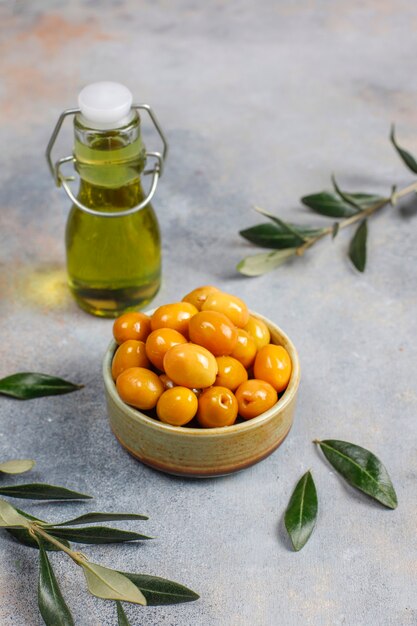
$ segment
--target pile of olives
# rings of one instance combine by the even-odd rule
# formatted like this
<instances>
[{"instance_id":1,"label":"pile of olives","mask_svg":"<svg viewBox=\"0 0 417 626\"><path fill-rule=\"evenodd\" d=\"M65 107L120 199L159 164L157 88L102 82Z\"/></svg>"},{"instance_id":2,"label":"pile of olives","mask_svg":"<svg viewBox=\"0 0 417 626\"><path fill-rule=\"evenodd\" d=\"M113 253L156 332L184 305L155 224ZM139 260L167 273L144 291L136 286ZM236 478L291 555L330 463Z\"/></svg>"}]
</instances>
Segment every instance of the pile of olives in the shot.
<instances>
[{"instance_id":1,"label":"pile of olives","mask_svg":"<svg viewBox=\"0 0 417 626\"><path fill-rule=\"evenodd\" d=\"M238 419L249 420L271 408L278 401L278 394L284 391L290 379L292 366L290 356L284 347L270 343L270 332L262 320L249 314L246 304L236 296L224 292L213 286L204 286L193 290L179 302L160 306L151 316L138 312L125 313L114 321L113 332L115 340L119 345L112 360L112 374L120 398L126 403L159 418L163 422L177 426L188 424L208 428L230 426Z\"/></svg>"}]
</instances>

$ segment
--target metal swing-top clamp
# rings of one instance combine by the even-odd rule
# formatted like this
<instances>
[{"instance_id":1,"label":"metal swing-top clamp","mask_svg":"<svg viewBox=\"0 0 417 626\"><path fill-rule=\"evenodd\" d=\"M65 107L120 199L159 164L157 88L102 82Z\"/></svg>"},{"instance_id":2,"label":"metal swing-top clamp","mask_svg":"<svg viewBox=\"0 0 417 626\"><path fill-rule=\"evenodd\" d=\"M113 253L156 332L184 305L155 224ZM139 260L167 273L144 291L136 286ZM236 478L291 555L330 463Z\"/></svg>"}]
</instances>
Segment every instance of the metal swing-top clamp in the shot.
<instances>
[{"instance_id":1,"label":"metal swing-top clamp","mask_svg":"<svg viewBox=\"0 0 417 626\"><path fill-rule=\"evenodd\" d=\"M144 200L135 206L123 211L103 212L92 209L86 206L77 199L71 189L68 183L75 180L75 176L65 176L61 171L61 167L68 162L76 163L76 159L74 155L64 157L53 163L51 153L63 123L67 117L81 113L81 109L77 108L69 109L62 112L57 122L47 146L46 153L46 157L49 168L57 186L62 186L71 201L81 210L91 215L102 217L121 217L133 214L148 205L151 201L155 193L160 176L162 176L164 165L168 151L168 142L154 112L148 104L132 104L131 108L137 110L143 110L148 113L163 144L163 149L162 154L159 152L146 152L146 157L152 157L156 159L154 167L143 172L144 176L152 174L152 181L147 195Z\"/></svg>"}]
</instances>

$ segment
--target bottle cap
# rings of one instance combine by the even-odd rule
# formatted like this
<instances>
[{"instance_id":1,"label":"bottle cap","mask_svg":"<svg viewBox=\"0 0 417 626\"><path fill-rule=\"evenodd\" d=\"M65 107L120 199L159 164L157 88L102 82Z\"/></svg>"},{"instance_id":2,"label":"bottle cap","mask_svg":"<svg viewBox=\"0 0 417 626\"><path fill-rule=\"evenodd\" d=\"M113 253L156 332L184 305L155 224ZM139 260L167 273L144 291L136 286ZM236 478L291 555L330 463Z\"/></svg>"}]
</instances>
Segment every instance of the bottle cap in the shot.
<instances>
[{"instance_id":1,"label":"bottle cap","mask_svg":"<svg viewBox=\"0 0 417 626\"><path fill-rule=\"evenodd\" d=\"M106 81L89 84L79 92L78 102L81 113L90 126L103 129L116 128L125 125L129 120L133 97L129 89L120 83Z\"/></svg>"}]
</instances>

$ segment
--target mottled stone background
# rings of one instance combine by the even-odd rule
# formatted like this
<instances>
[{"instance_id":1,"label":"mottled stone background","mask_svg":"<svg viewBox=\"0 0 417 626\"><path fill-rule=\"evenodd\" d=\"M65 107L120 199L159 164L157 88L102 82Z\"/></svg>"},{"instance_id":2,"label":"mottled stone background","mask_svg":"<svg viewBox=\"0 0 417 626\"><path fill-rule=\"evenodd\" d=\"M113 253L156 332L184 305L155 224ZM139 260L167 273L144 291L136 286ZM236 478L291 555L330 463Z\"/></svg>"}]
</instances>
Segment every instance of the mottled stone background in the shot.
<instances>
[{"instance_id":1,"label":"mottled stone background","mask_svg":"<svg viewBox=\"0 0 417 626\"><path fill-rule=\"evenodd\" d=\"M402 142L417 152L417 4L412 0L222 1L114 0L10 1L0 3L0 59L1 347L0 376L24 369L54 373L87 385L78 394L23 403L1 399L0 459L32 456L38 463L29 480L64 484L96 495L94 504L24 504L31 513L58 519L92 510L130 510L149 514L151 521L125 525L158 537L145 545L84 547L93 560L128 571L143 571L180 581L202 594L194 604L156 608L126 607L127 615L136 626L404 626L417 623L416 476L416 206L388 208L370 224L368 268L359 276L345 259L349 236L345 230L334 243L325 242L302 259L260 279L243 279L233 269L242 256L255 249L238 238L238 230L260 221L251 210L255 203L294 221L324 223L301 208L297 198L327 186L333 170L345 187L386 193L392 184L405 185L413 180L388 142L389 123L396 121ZM100 369L112 322L89 317L77 309L65 289L64 232L68 203L62 191L55 189L42 153L59 112L75 104L77 92L88 82L105 79L126 82L138 100L153 104L171 142L170 159L155 202L164 237L164 284L154 304L172 301L199 284L214 283L243 297L251 307L281 324L299 347L303 374L295 426L282 448L260 464L233 477L196 481L172 478L146 468L129 457L113 438L107 423ZM398 491L399 508L389 512L346 487L322 460L310 441L315 437L348 439L371 449L385 461ZM40 624L36 599L37 554L1 535L0 625L29 626ZM282 515L296 480L311 467L319 490L320 510L316 533L302 552L293 554L283 531ZM114 605L91 598L84 589L81 573L66 558L51 556L78 625L115 625ZM69 127L56 151L61 156L71 151L71 131ZM7 484L28 479L1 479Z\"/></svg>"}]
</instances>

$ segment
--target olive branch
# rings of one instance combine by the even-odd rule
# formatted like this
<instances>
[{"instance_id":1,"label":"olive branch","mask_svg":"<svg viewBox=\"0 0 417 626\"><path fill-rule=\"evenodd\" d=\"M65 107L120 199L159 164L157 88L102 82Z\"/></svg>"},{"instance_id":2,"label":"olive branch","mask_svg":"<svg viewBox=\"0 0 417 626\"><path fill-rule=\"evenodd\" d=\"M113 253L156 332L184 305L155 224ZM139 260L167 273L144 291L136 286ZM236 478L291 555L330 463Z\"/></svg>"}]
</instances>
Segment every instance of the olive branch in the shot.
<instances>
[{"instance_id":1,"label":"olive branch","mask_svg":"<svg viewBox=\"0 0 417 626\"><path fill-rule=\"evenodd\" d=\"M267 223L262 223L241 231L239 234L250 242L273 251L249 256L238 263L237 270L247 276L258 276L277 268L290 259L302 256L313 246L325 237L330 236L334 239L340 231L348 227L358 224L349 246L349 258L357 270L361 272L365 271L367 255L368 218L388 205L395 206L401 198L417 192L417 181L398 191L394 184L386 197L362 192L347 192L341 189L333 174L332 179L333 191L324 191L302 197L300 202L316 213L338 220L328 227L318 228L293 224L285 222L278 217L258 207L254 209L271 221ZM417 175L417 159L398 144L395 135L394 124L391 129L390 140L404 163L413 173Z\"/></svg>"},{"instance_id":2,"label":"olive branch","mask_svg":"<svg viewBox=\"0 0 417 626\"><path fill-rule=\"evenodd\" d=\"M71 611L64 598L48 555L49 550L65 554L83 571L88 590L92 595L105 600L113 600L116 604L118 626L130 626L121 602L127 602L142 605L159 605L183 603L196 600L199 596L194 592L178 583L162 578L145 574L121 572L90 561L83 553L72 549L71 542L86 544L104 544L146 540L152 538L138 533L101 525L89 525L109 521L134 520L148 520L147 516L139 514L91 512L72 519L59 522L48 522L35 517L13 506L6 500L0 498L0 525L20 543L38 550L39 558L38 606L46 626L75 626ZM34 483L0 487L0 494L16 498L43 500L87 500L90 496L62 487L41 483ZM27 458L0 463L0 474L18 474L31 470L35 462Z\"/></svg>"}]
</instances>

